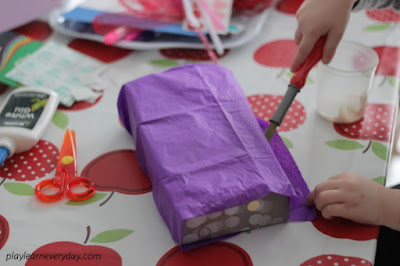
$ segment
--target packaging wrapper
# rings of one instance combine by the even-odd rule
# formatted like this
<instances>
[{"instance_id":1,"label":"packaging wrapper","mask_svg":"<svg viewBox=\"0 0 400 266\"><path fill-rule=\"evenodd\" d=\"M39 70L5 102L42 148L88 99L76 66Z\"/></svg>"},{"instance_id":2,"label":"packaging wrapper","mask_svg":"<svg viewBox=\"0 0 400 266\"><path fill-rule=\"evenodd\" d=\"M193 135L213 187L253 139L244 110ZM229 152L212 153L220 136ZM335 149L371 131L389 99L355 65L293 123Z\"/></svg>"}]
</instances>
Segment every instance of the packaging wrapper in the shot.
<instances>
[{"instance_id":1,"label":"packaging wrapper","mask_svg":"<svg viewBox=\"0 0 400 266\"><path fill-rule=\"evenodd\" d=\"M242 90L231 71L219 65L205 64L189 64L160 73L148 75L123 85L118 98L118 108L120 120L133 138L139 163L153 183L153 196L159 212L169 229L174 240L181 246L201 241L209 241L215 238L264 226L291 221L302 221L314 219L315 209L305 207L305 200L309 191L294 160L277 133L269 144L263 133L267 125L264 121L256 119Z\"/></svg>"}]
</instances>

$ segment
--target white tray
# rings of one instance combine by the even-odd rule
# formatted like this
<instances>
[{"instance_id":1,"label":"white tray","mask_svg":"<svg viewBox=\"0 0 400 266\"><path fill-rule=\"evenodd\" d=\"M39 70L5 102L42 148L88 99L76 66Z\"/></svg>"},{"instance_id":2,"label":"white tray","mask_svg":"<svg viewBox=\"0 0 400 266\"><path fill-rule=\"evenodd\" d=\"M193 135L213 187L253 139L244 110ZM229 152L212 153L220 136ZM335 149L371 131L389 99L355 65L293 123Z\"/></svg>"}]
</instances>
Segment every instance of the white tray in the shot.
<instances>
[{"instance_id":1,"label":"white tray","mask_svg":"<svg viewBox=\"0 0 400 266\"><path fill-rule=\"evenodd\" d=\"M243 29L240 33L227 36L221 36L221 40L223 47L229 49L243 45L250 41L258 35L269 13L271 8L270 8L259 14L247 17L235 18L233 19L239 19L244 25ZM138 41L119 41L113 45L115 46L127 49L147 50L152 49L179 48L205 49L201 42L197 43L172 41L164 42ZM62 34L76 38L79 38L91 40L99 42L103 42L103 35L77 32L64 27L62 14L67 10L64 9L58 9L50 13L49 22L52 28L56 31Z\"/></svg>"}]
</instances>

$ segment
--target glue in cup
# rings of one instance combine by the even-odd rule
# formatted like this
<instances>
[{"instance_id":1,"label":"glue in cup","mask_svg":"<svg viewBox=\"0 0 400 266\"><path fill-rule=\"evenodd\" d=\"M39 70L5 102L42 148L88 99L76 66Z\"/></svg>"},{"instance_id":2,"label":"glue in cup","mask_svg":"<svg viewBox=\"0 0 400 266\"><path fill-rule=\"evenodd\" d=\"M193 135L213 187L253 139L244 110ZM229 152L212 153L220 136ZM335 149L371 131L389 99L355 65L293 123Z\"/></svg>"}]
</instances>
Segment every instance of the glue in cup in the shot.
<instances>
[{"instance_id":1,"label":"glue in cup","mask_svg":"<svg viewBox=\"0 0 400 266\"><path fill-rule=\"evenodd\" d=\"M339 45L337 49L334 57L330 64L326 65L320 62L317 67L317 98L316 107L317 111L321 116L329 121L339 123L352 123L358 121L363 117L369 94L371 89L375 71L379 61L379 57L373 49L355 42L342 41Z\"/></svg>"}]
</instances>

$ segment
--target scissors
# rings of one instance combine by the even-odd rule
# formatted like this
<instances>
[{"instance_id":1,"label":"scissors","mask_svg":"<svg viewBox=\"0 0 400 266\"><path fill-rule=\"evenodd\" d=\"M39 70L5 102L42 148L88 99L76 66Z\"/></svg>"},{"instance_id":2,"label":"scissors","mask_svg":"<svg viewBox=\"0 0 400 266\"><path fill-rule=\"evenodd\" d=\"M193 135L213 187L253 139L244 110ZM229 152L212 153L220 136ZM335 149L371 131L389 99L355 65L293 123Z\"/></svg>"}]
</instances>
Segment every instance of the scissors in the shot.
<instances>
[{"instance_id":1,"label":"scissors","mask_svg":"<svg viewBox=\"0 0 400 266\"><path fill-rule=\"evenodd\" d=\"M43 202L55 202L61 200L65 196L70 199L76 201L80 201L85 200L93 196L95 192L95 186L93 181L89 178L77 176L76 149L75 131L66 129L58 161L56 171L54 178L45 179L41 181L36 185L35 190L36 197ZM59 191L53 194L47 194L43 191L50 188L54 188ZM73 192L73 189L82 186L87 189L83 192Z\"/></svg>"}]
</instances>

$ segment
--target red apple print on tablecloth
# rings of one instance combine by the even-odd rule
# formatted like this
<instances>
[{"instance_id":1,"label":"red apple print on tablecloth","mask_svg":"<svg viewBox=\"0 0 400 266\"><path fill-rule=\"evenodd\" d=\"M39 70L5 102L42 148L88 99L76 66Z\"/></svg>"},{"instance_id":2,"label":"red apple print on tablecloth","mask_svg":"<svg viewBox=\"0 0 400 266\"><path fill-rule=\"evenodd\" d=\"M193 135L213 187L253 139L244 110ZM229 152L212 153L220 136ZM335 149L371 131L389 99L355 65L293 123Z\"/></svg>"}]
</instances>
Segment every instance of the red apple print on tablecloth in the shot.
<instances>
[{"instance_id":1,"label":"red apple print on tablecloth","mask_svg":"<svg viewBox=\"0 0 400 266\"><path fill-rule=\"evenodd\" d=\"M33 21L29 23L15 29L13 29L13 31L24 35L36 40L40 41L44 41L50 37L52 35L53 31L51 27L50 27L48 23L41 21Z\"/></svg>"},{"instance_id":2,"label":"red apple print on tablecloth","mask_svg":"<svg viewBox=\"0 0 400 266\"><path fill-rule=\"evenodd\" d=\"M250 257L247 252L240 247L234 244L226 242L218 242L213 244L205 246L195 249L183 252L182 253L181 249L177 246L171 249L157 262L156 266L185 266L189 265L194 266L202 266L200 265L215 266L225 265L234 266L252 266L253 264Z\"/></svg>"},{"instance_id":3,"label":"red apple print on tablecloth","mask_svg":"<svg viewBox=\"0 0 400 266\"><path fill-rule=\"evenodd\" d=\"M366 15L370 18L377 21L382 22L388 23L395 22L400 22L400 12L397 11L393 9L377 9L373 10L366 10Z\"/></svg>"},{"instance_id":4,"label":"red apple print on tablecloth","mask_svg":"<svg viewBox=\"0 0 400 266\"><path fill-rule=\"evenodd\" d=\"M386 46L378 46L373 48L378 55L379 59L379 63L376 70L376 78L379 76L383 76L382 80L380 83L379 87L383 85L387 81L389 85L395 88L399 86L400 70L400 47Z\"/></svg>"},{"instance_id":5,"label":"red apple print on tablecloth","mask_svg":"<svg viewBox=\"0 0 400 266\"><path fill-rule=\"evenodd\" d=\"M122 265L122 259L119 253L110 248L98 245L86 245L89 239L90 233L90 228L88 225L87 230L87 237L83 244L67 241L60 241L47 244L40 247L33 252L31 254L25 265L28 266L36 266L73 265L82 266L91 265L95 266ZM134 230L120 229L106 231L99 234L90 240L90 242L99 243L106 243L118 241L131 234ZM46 257L42 256L46 253Z\"/></svg>"},{"instance_id":6,"label":"red apple print on tablecloth","mask_svg":"<svg viewBox=\"0 0 400 266\"><path fill-rule=\"evenodd\" d=\"M264 66L277 68L281 68L281 71L278 73L277 78L281 77L287 70L291 65L297 50L297 44L292 40L277 40L265 44L258 48L255 52L253 56L254 60L259 64ZM286 74L290 75L293 73L289 72Z\"/></svg>"},{"instance_id":7,"label":"red apple print on tablecloth","mask_svg":"<svg viewBox=\"0 0 400 266\"><path fill-rule=\"evenodd\" d=\"M264 94L262 95L253 95L247 97L249 103L255 115L265 121L269 122L269 120L275 112L277 108L283 97L279 95L272 95ZM281 132L284 131L290 131L296 129L304 123L306 118L306 114L304 106L298 101L294 100L291 106L287 112L283 120L281 125L276 129Z\"/></svg>"},{"instance_id":8,"label":"red apple print on tablecloth","mask_svg":"<svg viewBox=\"0 0 400 266\"><path fill-rule=\"evenodd\" d=\"M336 238L350 239L360 241L365 241L375 239L377 239L379 232L379 226L371 225L366 225L357 223L346 219L340 218L336 218L328 220L323 217L319 211L317 211L317 216L312 222L315 228L322 233L330 236Z\"/></svg>"},{"instance_id":9,"label":"red apple print on tablecloth","mask_svg":"<svg viewBox=\"0 0 400 266\"><path fill-rule=\"evenodd\" d=\"M277 40L265 44L256 50L253 57L256 62L262 65L271 67L286 68L290 67L295 55L296 51L297 51L297 47L296 43L292 40Z\"/></svg>"},{"instance_id":10,"label":"red apple print on tablecloth","mask_svg":"<svg viewBox=\"0 0 400 266\"><path fill-rule=\"evenodd\" d=\"M372 266L372 263L369 261L361 258L349 256L345 256L333 254L323 254L325 255L320 255L307 260L300 264L300 266Z\"/></svg>"},{"instance_id":11,"label":"red apple print on tablecloth","mask_svg":"<svg viewBox=\"0 0 400 266\"><path fill-rule=\"evenodd\" d=\"M304 1L305 0L280 0L277 5L276 8L277 10L286 14L293 15L295 15L297 11L300 6Z\"/></svg>"},{"instance_id":12,"label":"red apple print on tablecloth","mask_svg":"<svg viewBox=\"0 0 400 266\"><path fill-rule=\"evenodd\" d=\"M137 162L135 151L126 149L127 150L118 150L106 153L92 160L82 171L81 176L89 177L94 181L97 191L110 191L112 192L106 200L106 201L100 204L100 206L104 205L111 197L116 192L117 192L129 195L137 195L147 193L152 191L152 184ZM72 201L68 204L72 205Z\"/></svg>"},{"instance_id":13,"label":"red apple print on tablecloth","mask_svg":"<svg viewBox=\"0 0 400 266\"><path fill-rule=\"evenodd\" d=\"M73 39L68 45L68 47L101 61L105 63L110 63L121 59L131 54L133 50L124 49L114 46L109 46L98 42L87 40L77 39Z\"/></svg>"},{"instance_id":14,"label":"red apple print on tablecloth","mask_svg":"<svg viewBox=\"0 0 400 266\"><path fill-rule=\"evenodd\" d=\"M45 176L50 173L55 169L57 163L59 150L55 145L48 141L43 140L39 140L39 142L31 149L25 152L15 154L10 158L8 158L0 168L0 172L3 178L16 180L17 181L27 181L36 180Z\"/></svg>"},{"instance_id":15,"label":"red apple print on tablecloth","mask_svg":"<svg viewBox=\"0 0 400 266\"><path fill-rule=\"evenodd\" d=\"M386 160L388 155L388 148L380 142L387 142L390 140L392 132L390 130L394 120L394 107L386 104L381 104L369 103L366 107L363 118L357 122L346 124L334 123L333 126L337 133L347 138L361 140L368 140L368 144L365 146L357 141L345 140L339 140L327 141L326 144L334 148L342 150L348 150L363 149L363 153L367 152L371 146L375 155L383 160Z\"/></svg>"},{"instance_id":16,"label":"red apple print on tablecloth","mask_svg":"<svg viewBox=\"0 0 400 266\"><path fill-rule=\"evenodd\" d=\"M389 76L400 78L400 47L388 46L378 46L372 48L375 50L379 57L379 63L376 70L376 75Z\"/></svg>"},{"instance_id":17,"label":"red apple print on tablecloth","mask_svg":"<svg viewBox=\"0 0 400 266\"><path fill-rule=\"evenodd\" d=\"M400 21L400 12L397 11L393 9L377 9L373 10L366 10L366 16L370 18L376 22L378 22L378 24L369 25L363 29L370 32L376 31L380 31L385 30L397 25L395 24Z\"/></svg>"},{"instance_id":18,"label":"red apple print on tablecloth","mask_svg":"<svg viewBox=\"0 0 400 266\"><path fill-rule=\"evenodd\" d=\"M9 227L8 222L4 216L0 215L0 251L8 240L9 232Z\"/></svg>"},{"instance_id":19,"label":"red apple print on tablecloth","mask_svg":"<svg viewBox=\"0 0 400 266\"><path fill-rule=\"evenodd\" d=\"M160 54L169 59L167 60L164 59L160 60L154 60L150 63L157 66L168 67L173 67L181 65L177 60L198 61L212 61L206 50L200 49L195 49L173 48L169 49L163 49L159 50ZM225 50L222 55L215 54L217 58L221 58L227 55L230 50Z\"/></svg>"}]
</instances>

